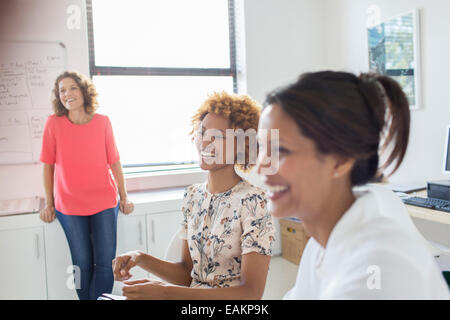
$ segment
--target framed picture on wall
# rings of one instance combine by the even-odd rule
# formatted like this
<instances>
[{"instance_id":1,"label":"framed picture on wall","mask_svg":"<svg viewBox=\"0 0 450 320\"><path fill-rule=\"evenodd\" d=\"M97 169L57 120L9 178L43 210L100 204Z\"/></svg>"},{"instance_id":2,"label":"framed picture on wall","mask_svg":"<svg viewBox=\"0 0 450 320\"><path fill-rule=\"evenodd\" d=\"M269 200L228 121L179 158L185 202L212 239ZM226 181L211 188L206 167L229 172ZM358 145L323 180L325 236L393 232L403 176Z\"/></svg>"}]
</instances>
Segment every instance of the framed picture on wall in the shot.
<instances>
[{"instance_id":1,"label":"framed picture on wall","mask_svg":"<svg viewBox=\"0 0 450 320\"><path fill-rule=\"evenodd\" d=\"M395 16L373 26L367 27L368 41L369 63L369 70L381 74L387 75L398 81L401 85L409 101L410 109L417 109L421 107L420 64L419 23L419 9L414 10Z\"/></svg>"}]
</instances>

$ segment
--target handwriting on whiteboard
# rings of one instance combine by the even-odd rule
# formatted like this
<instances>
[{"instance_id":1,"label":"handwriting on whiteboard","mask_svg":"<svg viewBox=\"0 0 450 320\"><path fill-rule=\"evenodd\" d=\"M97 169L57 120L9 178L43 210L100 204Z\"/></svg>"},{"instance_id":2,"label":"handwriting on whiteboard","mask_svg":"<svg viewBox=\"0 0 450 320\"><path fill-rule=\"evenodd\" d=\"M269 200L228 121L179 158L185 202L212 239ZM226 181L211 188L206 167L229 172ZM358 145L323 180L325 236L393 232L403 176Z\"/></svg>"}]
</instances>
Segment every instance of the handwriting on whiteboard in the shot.
<instances>
[{"instance_id":1,"label":"handwriting on whiteboard","mask_svg":"<svg viewBox=\"0 0 450 320\"><path fill-rule=\"evenodd\" d=\"M1 42L0 47L0 164L11 163L21 163L38 162L45 123L48 116L52 113L51 100L51 93L56 78L65 68L65 49L57 43L35 42Z\"/></svg>"}]
</instances>

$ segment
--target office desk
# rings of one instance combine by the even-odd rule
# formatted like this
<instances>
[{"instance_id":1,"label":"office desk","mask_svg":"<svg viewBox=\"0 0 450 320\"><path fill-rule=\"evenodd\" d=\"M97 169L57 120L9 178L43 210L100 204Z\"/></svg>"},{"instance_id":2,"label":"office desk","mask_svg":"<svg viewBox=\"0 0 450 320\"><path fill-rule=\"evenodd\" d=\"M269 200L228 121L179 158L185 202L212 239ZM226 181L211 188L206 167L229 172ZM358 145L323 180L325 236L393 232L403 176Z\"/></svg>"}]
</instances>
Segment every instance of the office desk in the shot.
<instances>
[{"instance_id":1,"label":"office desk","mask_svg":"<svg viewBox=\"0 0 450 320\"><path fill-rule=\"evenodd\" d=\"M450 213L411 205L406 205L409 215L410 215L419 231L428 242L430 249L436 257L443 254L450 255ZM426 189L421 191L411 193L411 195L422 197L426 197L427 195ZM443 270L448 270L446 266ZM439 265L442 269L443 266Z\"/></svg>"},{"instance_id":2,"label":"office desk","mask_svg":"<svg viewBox=\"0 0 450 320\"><path fill-rule=\"evenodd\" d=\"M429 209L421 207L410 205L406 205L409 214L412 217L429 221L439 223L450 225L450 213L437 210ZM427 193L426 189L421 191L411 193L411 195L422 197L427 197Z\"/></svg>"}]
</instances>

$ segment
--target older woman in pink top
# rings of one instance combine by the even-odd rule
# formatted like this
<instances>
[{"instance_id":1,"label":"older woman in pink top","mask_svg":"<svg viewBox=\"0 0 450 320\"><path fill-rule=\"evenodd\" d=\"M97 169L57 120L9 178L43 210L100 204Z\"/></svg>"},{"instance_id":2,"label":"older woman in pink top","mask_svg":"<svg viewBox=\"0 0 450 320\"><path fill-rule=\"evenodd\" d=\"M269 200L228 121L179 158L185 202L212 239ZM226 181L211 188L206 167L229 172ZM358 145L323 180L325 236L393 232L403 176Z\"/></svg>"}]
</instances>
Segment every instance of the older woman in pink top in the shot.
<instances>
[{"instance_id":1,"label":"older woman in pink top","mask_svg":"<svg viewBox=\"0 0 450 320\"><path fill-rule=\"evenodd\" d=\"M97 103L97 93L90 79L79 73L65 71L55 80L53 106L54 114L49 117L45 127L40 160L44 163L44 184L46 195L46 205L40 214L42 221L49 223L58 218L65 232L71 252L75 272L80 272L75 278L80 280L76 285L78 295L80 299L95 299L102 293L112 291L113 283L112 261L115 257L118 208L125 214L132 213L134 206L128 200L118 151L115 143L111 124L107 116L96 113ZM121 198L118 202L118 192Z\"/></svg>"}]
</instances>

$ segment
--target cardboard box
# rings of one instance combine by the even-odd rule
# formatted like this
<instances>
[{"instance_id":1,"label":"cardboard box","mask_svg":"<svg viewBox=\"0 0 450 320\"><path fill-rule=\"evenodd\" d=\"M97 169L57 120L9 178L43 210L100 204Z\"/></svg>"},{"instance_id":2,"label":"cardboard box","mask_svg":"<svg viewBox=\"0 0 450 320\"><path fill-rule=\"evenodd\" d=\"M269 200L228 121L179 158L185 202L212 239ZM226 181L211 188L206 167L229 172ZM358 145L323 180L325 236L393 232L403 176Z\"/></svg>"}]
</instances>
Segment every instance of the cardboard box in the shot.
<instances>
[{"instance_id":1,"label":"cardboard box","mask_svg":"<svg viewBox=\"0 0 450 320\"><path fill-rule=\"evenodd\" d=\"M305 231L302 223L300 220L292 218L285 218L280 220L280 224L282 243L282 257L296 264L299 264L301 256L308 240L309 236Z\"/></svg>"}]
</instances>

